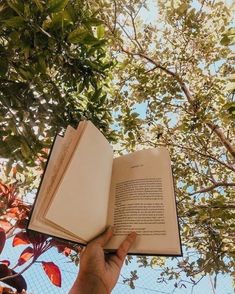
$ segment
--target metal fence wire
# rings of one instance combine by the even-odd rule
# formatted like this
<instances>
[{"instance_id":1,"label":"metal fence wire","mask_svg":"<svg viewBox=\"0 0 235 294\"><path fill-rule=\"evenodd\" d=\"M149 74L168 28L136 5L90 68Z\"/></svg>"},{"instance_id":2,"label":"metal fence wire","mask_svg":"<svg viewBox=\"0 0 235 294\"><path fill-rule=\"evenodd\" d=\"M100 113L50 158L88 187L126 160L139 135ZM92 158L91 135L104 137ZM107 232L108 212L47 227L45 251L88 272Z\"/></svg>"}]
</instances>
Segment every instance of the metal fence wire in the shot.
<instances>
[{"instance_id":1,"label":"metal fence wire","mask_svg":"<svg viewBox=\"0 0 235 294\"><path fill-rule=\"evenodd\" d=\"M186 288L179 288L181 289L174 288L174 281L172 281L168 284L159 284L156 279L160 276L160 272L158 269L146 268L139 268L135 258L134 257L131 263L123 266L120 277L116 286L113 290L111 294L151 294L155 293L164 294L212 294L234 294L235 292L233 286L231 277L227 275L218 275L217 282L217 288L214 290L211 283L212 277L206 277L197 285L192 289L191 285ZM48 262L52 261L61 269L62 283L61 288L54 286L45 273L40 262L32 265L23 275L27 283L28 291L27 289L27 294L41 294L45 293L52 294L63 294L68 293L75 279L79 269L68 257L58 253L56 249L52 248L40 257L39 261L44 261ZM8 241L1 256L1 260L6 259L11 260L11 266L14 266L25 246L18 246L13 248L10 241ZM139 277L135 282L135 288L131 289L129 285L123 282L124 279L130 277L130 272L136 270Z\"/></svg>"}]
</instances>

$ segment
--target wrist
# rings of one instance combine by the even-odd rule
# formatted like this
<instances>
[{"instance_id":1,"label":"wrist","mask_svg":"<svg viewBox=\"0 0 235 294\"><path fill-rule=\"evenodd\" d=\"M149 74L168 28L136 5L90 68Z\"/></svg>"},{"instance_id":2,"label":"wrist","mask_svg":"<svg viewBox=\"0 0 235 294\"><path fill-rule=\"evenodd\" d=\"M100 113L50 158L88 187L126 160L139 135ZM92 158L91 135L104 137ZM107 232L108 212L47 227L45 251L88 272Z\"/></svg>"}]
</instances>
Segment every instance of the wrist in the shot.
<instances>
[{"instance_id":1,"label":"wrist","mask_svg":"<svg viewBox=\"0 0 235 294\"><path fill-rule=\"evenodd\" d=\"M84 294L110 294L104 283L100 277L99 276L88 273L79 272L75 285L77 291L71 293Z\"/></svg>"}]
</instances>

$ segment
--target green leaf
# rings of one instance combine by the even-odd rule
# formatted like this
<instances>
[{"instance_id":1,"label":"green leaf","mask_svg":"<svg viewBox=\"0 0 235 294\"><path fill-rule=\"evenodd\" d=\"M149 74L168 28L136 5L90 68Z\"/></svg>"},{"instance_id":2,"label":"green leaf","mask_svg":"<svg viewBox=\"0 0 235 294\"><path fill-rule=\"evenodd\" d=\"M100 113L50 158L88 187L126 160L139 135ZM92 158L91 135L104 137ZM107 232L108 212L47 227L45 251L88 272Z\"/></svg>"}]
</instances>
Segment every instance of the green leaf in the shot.
<instances>
[{"instance_id":1,"label":"green leaf","mask_svg":"<svg viewBox=\"0 0 235 294\"><path fill-rule=\"evenodd\" d=\"M103 25L99 25L97 28L97 37L98 39L102 39L104 37L105 33L105 29Z\"/></svg>"},{"instance_id":2,"label":"green leaf","mask_svg":"<svg viewBox=\"0 0 235 294\"><path fill-rule=\"evenodd\" d=\"M27 80L32 78L32 74L28 71L22 68L19 68L18 71L23 78Z\"/></svg>"},{"instance_id":3,"label":"green leaf","mask_svg":"<svg viewBox=\"0 0 235 294\"><path fill-rule=\"evenodd\" d=\"M24 6L23 1L13 0L8 0L6 1L9 6L19 15L22 15L24 12Z\"/></svg>"},{"instance_id":4,"label":"green leaf","mask_svg":"<svg viewBox=\"0 0 235 294\"><path fill-rule=\"evenodd\" d=\"M46 29L50 28L51 29L61 29L62 25L64 25L64 19L63 10L62 12L56 13L54 13L50 19L46 19L43 23L43 28Z\"/></svg>"},{"instance_id":5,"label":"green leaf","mask_svg":"<svg viewBox=\"0 0 235 294\"><path fill-rule=\"evenodd\" d=\"M133 132L129 131L128 133L128 137L132 140L136 139L135 138Z\"/></svg>"},{"instance_id":6,"label":"green leaf","mask_svg":"<svg viewBox=\"0 0 235 294\"><path fill-rule=\"evenodd\" d=\"M69 42L75 44L79 43L88 45L92 45L97 43L98 42L99 42L97 38L96 38L87 30L83 28L77 28L77 29L73 31L69 34L67 39L68 41Z\"/></svg>"},{"instance_id":7,"label":"green leaf","mask_svg":"<svg viewBox=\"0 0 235 294\"><path fill-rule=\"evenodd\" d=\"M38 68L40 72L45 73L46 71L46 67L47 69L46 64L45 60L43 56L39 56L38 61Z\"/></svg>"},{"instance_id":8,"label":"green leaf","mask_svg":"<svg viewBox=\"0 0 235 294\"><path fill-rule=\"evenodd\" d=\"M227 110L230 114L234 114L235 112L235 102L230 102L226 103L223 107L223 109ZM235 83L233 83L234 85L234 90L235 88Z\"/></svg>"},{"instance_id":9,"label":"green leaf","mask_svg":"<svg viewBox=\"0 0 235 294\"><path fill-rule=\"evenodd\" d=\"M83 42L84 44L89 45L94 45L99 43L99 40L96 38L91 34L88 34L84 37Z\"/></svg>"},{"instance_id":10,"label":"green leaf","mask_svg":"<svg viewBox=\"0 0 235 294\"><path fill-rule=\"evenodd\" d=\"M229 91L233 92L235 89L235 82L231 82L226 86L226 90Z\"/></svg>"},{"instance_id":11,"label":"green leaf","mask_svg":"<svg viewBox=\"0 0 235 294\"><path fill-rule=\"evenodd\" d=\"M25 22L24 23L24 18L20 16L16 16L14 17L13 17L4 21L4 24L8 27L18 28L22 26Z\"/></svg>"},{"instance_id":12,"label":"green leaf","mask_svg":"<svg viewBox=\"0 0 235 294\"><path fill-rule=\"evenodd\" d=\"M28 145L26 144L28 143L22 142L21 145L21 152L24 158L29 158L31 153L31 151Z\"/></svg>"},{"instance_id":13,"label":"green leaf","mask_svg":"<svg viewBox=\"0 0 235 294\"><path fill-rule=\"evenodd\" d=\"M134 112L130 115L134 118L137 118L139 115L139 113L135 112Z\"/></svg>"},{"instance_id":14,"label":"green leaf","mask_svg":"<svg viewBox=\"0 0 235 294\"><path fill-rule=\"evenodd\" d=\"M81 42L87 34L87 30L83 28L78 28L76 29L69 33L69 34L67 38L68 42L76 44L77 43Z\"/></svg>"},{"instance_id":15,"label":"green leaf","mask_svg":"<svg viewBox=\"0 0 235 294\"><path fill-rule=\"evenodd\" d=\"M98 102L96 101L98 101L102 91L102 88L101 88L97 90L96 90L93 95L92 97L92 101Z\"/></svg>"},{"instance_id":16,"label":"green leaf","mask_svg":"<svg viewBox=\"0 0 235 294\"><path fill-rule=\"evenodd\" d=\"M80 93L83 91L85 86L83 82L82 81L79 85L78 90L79 94Z\"/></svg>"},{"instance_id":17,"label":"green leaf","mask_svg":"<svg viewBox=\"0 0 235 294\"><path fill-rule=\"evenodd\" d=\"M40 0L33 0L35 3L38 9L42 12L43 10L43 6Z\"/></svg>"},{"instance_id":18,"label":"green leaf","mask_svg":"<svg viewBox=\"0 0 235 294\"><path fill-rule=\"evenodd\" d=\"M230 38L226 35L224 35L220 42L222 43L220 44L227 46L230 42Z\"/></svg>"},{"instance_id":19,"label":"green leaf","mask_svg":"<svg viewBox=\"0 0 235 294\"><path fill-rule=\"evenodd\" d=\"M231 45L235 44L235 28L230 28L224 35L223 33L223 37L221 41L221 44L227 46L227 45Z\"/></svg>"},{"instance_id":20,"label":"green leaf","mask_svg":"<svg viewBox=\"0 0 235 294\"><path fill-rule=\"evenodd\" d=\"M69 0L49 0L48 3L48 11L49 13L53 13L58 12L64 9L68 3Z\"/></svg>"},{"instance_id":21,"label":"green leaf","mask_svg":"<svg viewBox=\"0 0 235 294\"><path fill-rule=\"evenodd\" d=\"M187 10L189 6L187 2L186 3L182 3L177 9L178 14L181 15L185 14L185 13Z\"/></svg>"},{"instance_id":22,"label":"green leaf","mask_svg":"<svg viewBox=\"0 0 235 294\"><path fill-rule=\"evenodd\" d=\"M68 24L72 24L73 22L70 15L67 10L63 10L65 11L60 11L62 12L52 14L51 18L50 19L46 19L43 23L43 28L46 29L50 28L51 29L60 29L63 27L67 26Z\"/></svg>"},{"instance_id":23,"label":"green leaf","mask_svg":"<svg viewBox=\"0 0 235 294\"><path fill-rule=\"evenodd\" d=\"M235 27L231 27L233 28L229 28L227 34L230 35L235 35Z\"/></svg>"},{"instance_id":24,"label":"green leaf","mask_svg":"<svg viewBox=\"0 0 235 294\"><path fill-rule=\"evenodd\" d=\"M231 82L235 82L235 74L231 74L228 78Z\"/></svg>"},{"instance_id":25,"label":"green leaf","mask_svg":"<svg viewBox=\"0 0 235 294\"><path fill-rule=\"evenodd\" d=\"M8 70L8 63L9 65L8 60L6 57L1 57L0 55L0 76L3 77L5 76Z\"/></svg>"},{"instance_id":26,"label":"green leaf","mask_svg":"<svg viewBox=\"0 0 235 294\"><path fill-rule=\"evenodd\" d=\"M98 26L103 24L103 21L99 19L92 17L94 18L89 18L84 21L84 23L89 25L92 26Z\"/></svg>"}]
</instances>

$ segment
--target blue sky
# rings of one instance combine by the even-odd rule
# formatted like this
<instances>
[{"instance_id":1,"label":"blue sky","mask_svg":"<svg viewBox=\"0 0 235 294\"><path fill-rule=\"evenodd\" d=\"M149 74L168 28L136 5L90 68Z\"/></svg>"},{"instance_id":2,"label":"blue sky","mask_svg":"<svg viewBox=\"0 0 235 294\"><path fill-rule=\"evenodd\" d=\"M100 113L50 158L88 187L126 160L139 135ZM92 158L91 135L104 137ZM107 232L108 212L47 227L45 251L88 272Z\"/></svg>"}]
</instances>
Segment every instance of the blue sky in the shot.
<instances>
[{"instance_id":1,"label":"blue sky","mask_svg":"<svg viewBox=\"0 0 235 294\"><path fill-rule=\"evenodd\" d=\"M62 288L59 288L51 284L51 283L44 272L40 263L36 263L27 271L23 275L27 281L28 287L28 293L33 294L49 293L50 294L63 294L67 293L76 277L78 269L70 260L61 254L58 254L56 249L54 247L38 259L41 261L52 261L60 267L62 275ZM139 268L135 258L128 266L123 266L120 278L115 288L112 293L115 294L149 294L154 293L171 294L174 289L174 285L175 281L173 280L168 284L161 284L157 283L157 278L160 277L160 272L158 268L150 269L152 268ZM174 294L231 294L235 293L232 286L232 281L230 277L223 275L218 275L217 288L214 293L211 286L210 277L203 278L200 283L194 287L193 292L191 292L192 287L186 283L187 289L182 288L174 290ZM12 240L8 240L7 244L1 256L1 260L6 259L10 259L12 267L16 263L20 254L26 246L22 245L12 248L11 244ZM130 277L130 271L137 270L139 278L135 283L136 287L133 291L128 285L123 284L123 277ZM170 261L171 264L174 264Z\"/></svg>"}]
</instances>

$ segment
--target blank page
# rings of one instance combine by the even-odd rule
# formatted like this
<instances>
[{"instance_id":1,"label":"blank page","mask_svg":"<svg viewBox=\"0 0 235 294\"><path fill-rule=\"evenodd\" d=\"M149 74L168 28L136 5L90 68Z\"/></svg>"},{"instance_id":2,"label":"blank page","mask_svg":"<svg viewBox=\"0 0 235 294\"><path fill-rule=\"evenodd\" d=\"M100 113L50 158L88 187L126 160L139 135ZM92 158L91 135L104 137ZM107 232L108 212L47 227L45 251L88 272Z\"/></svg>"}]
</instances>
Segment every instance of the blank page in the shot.
<instances>
[{"instance_id":1,"label":"blank page","mask_svg":"<svg viewBox=\"0 0 235 294\"><path fill-rule=\"evenodd\" d=\"M109 192L113 158L113 154L112 149L108 142L105 138L91 122L87 122L85 130L81 137L68 166L54 194L53 200L45 216L49 220L78 236L80 238L88 241L104 230L106 226L107 212Z\"/></svg>"},{"instance_id":2,"label":"blank page","mask_svg":"<svg viewBox=\"0 0 235 294\"><path fill-rule=\"evenodd\" d=\"M35 202L34 206L28 227L29 229L41 232L50 235L83 243L85 243L85 241L75 237L67 232L64 232L59 228L52 223L47 221L43 218L44 213L47 207L50 202L50 196L48 192L48 187L51 187L55 177L58 173L58 168L56 168L61 158L61 154L63 153L64 146L65 141L70 142L74 134L76 134L76 130L69 126L67 129L64 137L57 136L53 145L53 150L51 150L50 158L48 162L46 170L37 196Z\"/></svg>"}]
</instances>

